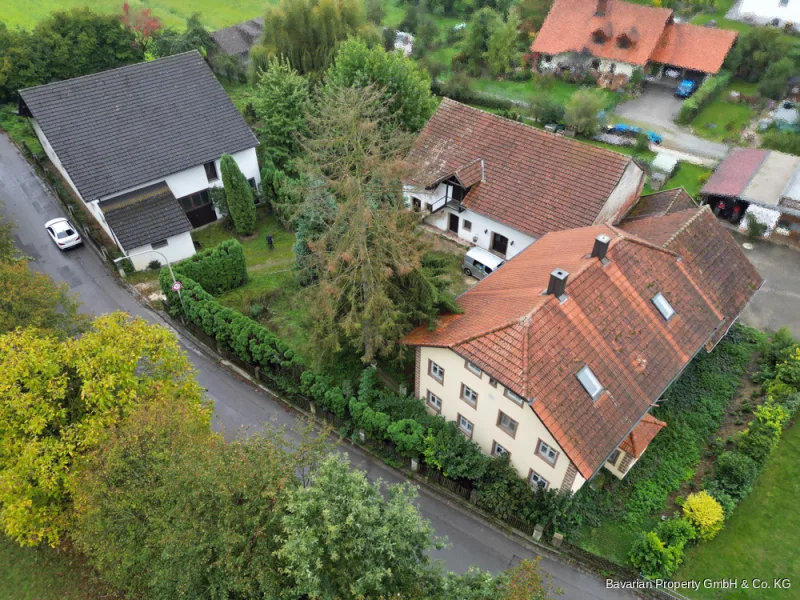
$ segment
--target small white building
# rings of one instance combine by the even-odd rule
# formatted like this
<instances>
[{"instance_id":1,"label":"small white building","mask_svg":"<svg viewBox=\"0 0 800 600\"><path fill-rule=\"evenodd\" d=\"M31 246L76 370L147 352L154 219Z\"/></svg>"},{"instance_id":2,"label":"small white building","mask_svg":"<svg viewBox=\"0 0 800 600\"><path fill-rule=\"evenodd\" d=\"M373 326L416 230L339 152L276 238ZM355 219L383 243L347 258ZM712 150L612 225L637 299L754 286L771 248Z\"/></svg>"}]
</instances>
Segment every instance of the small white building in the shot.
<instances>
[{"instance_id":1,"label":"small white building","mask_svg":"<svg viewBox=\"0 0 800 600\"><path fill-rule=\"evenodd\" d=\"M395 38L394 49L402 51L404 56L409 56L413 52L414 40L414 36L408 32L396 31Z\"/></svg>"},{"instance_id":2,"label":"small white building","mask_svg":"<svg viewBox=\"0 0 800 600\"><path fill-rule=\"evenodd\" d=\"M783 27L790 23L796 30L800 24L800 0L738 0L727 14L726 18L747 23Z\"/></svg>"},{"instance_id":3,"label":"small white building","mask_svg":"<svg viewBox=\"0 0 800 600\"><path fill-rule=\"evenodd\" d=\"M419 136L408 158L416 170L403 187L407 202L414 210L426 213L425 222L447 233L508 260L548 232L618 221L637 200L645 182L645 172L628 156L553 134L473 108L445 98Z\"/></svg>"},{"instance_id":4,"label":"small white building","mask_svg":"<svg viewBox=\"0 0 800 600\"><path fill-rule=\"evenodd\" d=\"M191 52L20 91L19 114L28 117L47 155L85 207L125 255L129 255L137 271L155 260L164 263L162 255L172 262L191 256L195 251L190 231L219 218L211 202L209 188L221 186L220 157L229 153L255 189L261 182L255 148L259 143L199 53Z\"/></svg>"}]
</instances>

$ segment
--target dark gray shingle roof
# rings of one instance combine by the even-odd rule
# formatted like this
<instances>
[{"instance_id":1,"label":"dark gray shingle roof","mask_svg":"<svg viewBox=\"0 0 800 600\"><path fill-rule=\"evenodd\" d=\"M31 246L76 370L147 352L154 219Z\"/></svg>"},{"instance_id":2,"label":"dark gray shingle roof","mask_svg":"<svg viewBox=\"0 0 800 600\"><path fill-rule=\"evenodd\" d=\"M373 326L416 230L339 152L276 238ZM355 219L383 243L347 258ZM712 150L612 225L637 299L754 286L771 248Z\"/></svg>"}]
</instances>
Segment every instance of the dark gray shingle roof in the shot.
<instances>
[{"instance_id":1,"label":"dark gray shingle roof","mask_svg":"<svg viewBox=\"0 0 800 600\"><path fill-rule=\"evenodd\" d=\"M182 54L19 91L20 96L39 124L70 177L85 200L89 201L147 183L218 158L223 154L236 152L257 146L257 140L199 53L194 51Z\"/></svg>"},{"instance_id":2,"label":"dark gray shingle roof","mask_svg":"<svg viewBox=\"0 0 800 600\"><path fill-rule=\"evenodd\" d=\"M192 226L176 199L165 184L158 184L126 196L125 201L116 201L111 204L102 204L106 221L123 247L128 252L136 248L191 230Z\"/></svg>"},{"instance_id":3,"label":"dark gray shingle roof","mask_svg":"<svg viewBox=\"0 0 800 600\"><path fill-rule=\"evenodd\" d=\"M263 28L263 17L257 18L215 31L211 34L217 45L218 49L227 54L246 54L250 49L260 38Z\"/></svg>"}]
</instances>

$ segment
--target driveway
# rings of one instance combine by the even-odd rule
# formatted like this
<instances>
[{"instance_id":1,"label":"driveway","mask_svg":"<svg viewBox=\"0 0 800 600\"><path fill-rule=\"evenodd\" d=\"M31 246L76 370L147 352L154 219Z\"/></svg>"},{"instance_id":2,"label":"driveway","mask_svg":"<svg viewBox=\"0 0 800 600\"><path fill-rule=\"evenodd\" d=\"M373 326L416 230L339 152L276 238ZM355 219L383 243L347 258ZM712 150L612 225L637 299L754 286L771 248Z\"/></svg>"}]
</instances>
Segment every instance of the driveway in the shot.
<instances>
[{"instance_id":1,"label":"driveway","mask_svg":"<svg viewBox=\"0 0 800 600\"><path fill-rule=\"evenodd\" d=\"M752 241L738 232L733 232L734 236L740 244L749 243L753 245L752 250L744 249L745 253L761 274L767 281L744 312L741 318L744 323L759 329L773 331L784 326L789 328L795 338L800 339L800 271L800 251L789 247L765 241Z\"/></svg>"},{"instance_id":2,"label":"driveway","mask_svg":"<svg viewBox=\"0 0 800 600\"><path fill-rule=\"evenodd\" d=\"M0 200L4 205L0 217L16 221L15 237L21 248L34 259L33 268L49 274L57 282L65 282L80 296L85 312L101 313L123 311L168 327L159 316L137 302L109 273L103 262L87 246L66 253L58 250L44 233L43 224L48 219L64 215L56 200L50 195L4 134L0 134ZM472 565L497 573L515 564L521 559L537 556L525 546L424 488L420 488L418 503L421 512L431 523L437 536L447 536L449 547L431 554L453 571L463 573ZM197 378L214 404L213 428L231 435L241 430L256 431L264 424L286 427L290 437L293 430L303 426L304 417L224 368L188 339L175 332L182 347L197 370ZM543 556L540 567L551 574L556 585L564 589L564 599L574 600L632 599L634 594L606 588L605 582L570 565ZM370 480L382 479L390 484L406 481L383 463L352 447L344 447L353 464L364 470Z\"/></svg>"},{"instance_id":3,"label":"driveway","mask_svg":"<svg viewBox=\"0 0 800 600\"><path fill-rule=\"evenodd\" d=\"M655 84L646 84L640 97L619 104L612 113L635 125L655 131L663 136L663 147L718 161L724 158L731 148L725 144L709 141L689 133L688 129L675 124L674 120L680 110L682 100L675 98L673 89Z\"/></svg>"}]
</instances>

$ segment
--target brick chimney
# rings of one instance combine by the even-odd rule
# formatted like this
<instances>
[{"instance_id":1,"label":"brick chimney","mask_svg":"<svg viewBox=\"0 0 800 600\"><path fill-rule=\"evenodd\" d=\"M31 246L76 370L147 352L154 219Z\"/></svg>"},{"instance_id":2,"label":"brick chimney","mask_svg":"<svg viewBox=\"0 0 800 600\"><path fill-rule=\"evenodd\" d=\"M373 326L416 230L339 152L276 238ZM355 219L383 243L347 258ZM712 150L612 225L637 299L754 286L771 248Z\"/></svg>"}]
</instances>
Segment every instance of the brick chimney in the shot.
<instances>
[{"instance_id":1,"label":"brick chimney","mask_svg":"<svg viewBox=\"0 0 800 600\"><path fill-rule=\"evenodd\" d=\"M595 16L604 17L606 14L608 6L608 0L597 0L597 4L596 9Z\"/></svg>"}]
</instances>

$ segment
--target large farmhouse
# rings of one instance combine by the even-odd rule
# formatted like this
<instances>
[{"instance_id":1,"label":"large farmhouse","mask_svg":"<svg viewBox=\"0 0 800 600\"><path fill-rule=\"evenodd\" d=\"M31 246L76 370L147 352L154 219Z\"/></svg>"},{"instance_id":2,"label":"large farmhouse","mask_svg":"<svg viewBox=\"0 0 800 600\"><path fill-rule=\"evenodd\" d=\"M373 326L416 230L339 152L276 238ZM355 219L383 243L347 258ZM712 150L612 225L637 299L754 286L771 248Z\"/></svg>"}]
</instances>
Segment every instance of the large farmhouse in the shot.
<instances>
[{"instance_id":1,"label":"large farmhouse","mask_svg":"<svg viewBox=\"0 0 800 600\"><path fill-rule=\"evenodd\" d=\"M645 173L631 157L547 132L484 112L445 98L418 137L408 159L415 167L413 178L405 182L405 193L410 205L427 214L425 221L443 231L504 258L511 258L548 232L618 221L637 200L645 182Z\"/></svg>"},{"instance_id":2,"label":"large farmhouse","mask_svg":"<svg viewBox=\"0 0 800 600\"><path fill-rule=\"evenodd\" d=\"M178 261L195 253L190 230L218 219L209 195L209 187L221 186L220 157L230 153L254 188L260 183L256 152L257 140L199 53L191 52L20 91L19 113L29 119L49 158L88 210L138 270L154 260Z\"/></svg>"},{"instance_id":3,"label":"large farmhouse","mask_svg":"<svg viewBox=\"0 0 800 600\"><path fill-rule=\"evenodd\" d=\"M701 78L719 71L727 54L736 40L737 32L676 22L672 10L613 0L556 0L531 47L536 68L542 71L574 67L630 77L636 68L657 79L664 76Z\"/></svg>"},{"instance_id":4,"label":"large farmhouse","mask_svg":"<svg viewBox=\"0 0 800 600\"><path fill-rule=\"evenodd\" d=\"M422 326L408 335L404 342L416 350L415 393L432 411L455 423L490 456L509 455L511 465L534 485L566 492L577 490L603 467L622 479L665 424L648 413L697 352L710 349L723 337L764 281L729 234L706 207L699 208L681 191L644 197L644 205L618 227L602 225L549 233L458 298L462 313L444 316L435 331Z\"/></svg>"}]
</instances>

